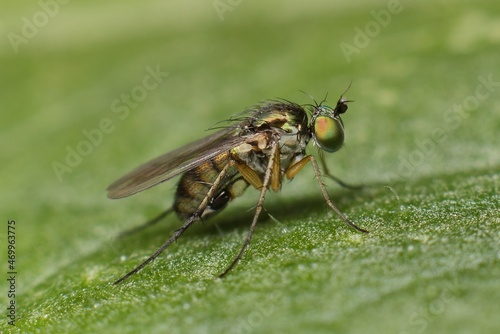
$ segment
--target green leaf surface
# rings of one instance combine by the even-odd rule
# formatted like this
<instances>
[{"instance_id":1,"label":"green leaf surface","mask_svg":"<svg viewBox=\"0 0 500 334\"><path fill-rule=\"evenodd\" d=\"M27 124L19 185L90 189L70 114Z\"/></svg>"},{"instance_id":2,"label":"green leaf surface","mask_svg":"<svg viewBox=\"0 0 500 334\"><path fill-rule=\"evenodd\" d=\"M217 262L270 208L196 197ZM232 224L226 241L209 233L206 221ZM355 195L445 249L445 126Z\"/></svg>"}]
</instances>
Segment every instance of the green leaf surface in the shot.
<instances>
[{"instance_id":1,"label":"green leaf surface","mask_svg":"<svg viewBox=\"0 0 500 334\"><path fill-rule=\"evenodd\" d=\"M500 74L498 59L500 5L495 1L317 1L275 1L264 4L245 1L147 1L61 2L48 0L35 3L6 5L0 16L0 71L2 218L0 255L3 275L0 285L1 333L496 333L500 331L499 196L500 152ZM311 167L266 199L266 211L240 264L223 279L216 278L234 258L248 232L258 194L251 189L214 219L194 226L154 262L119 286L111 284L154 252L182 222L172 215L156 226L124 237L119 234L141 224L170 206L174 196L175 180L118 202L106 198L105 188L115 179L149 159L207 135L206 129L251 105L267 99L284 98L304 105L312 101L302 90L320 100L327 94L330 104L353 82L345 97L354 100L344 118L347 145L338 152L325 157L333 174L350 183L366 185L362 190L348 190L326 180L332 199L344 214L371 233L364 235L351 230L325 205ZM14 269L8 267L8 242L16 247ZM15 301L15 326L8 324L10 302ZM10 220L15 227L8 238Z\"/></svg>"}]
</instances>

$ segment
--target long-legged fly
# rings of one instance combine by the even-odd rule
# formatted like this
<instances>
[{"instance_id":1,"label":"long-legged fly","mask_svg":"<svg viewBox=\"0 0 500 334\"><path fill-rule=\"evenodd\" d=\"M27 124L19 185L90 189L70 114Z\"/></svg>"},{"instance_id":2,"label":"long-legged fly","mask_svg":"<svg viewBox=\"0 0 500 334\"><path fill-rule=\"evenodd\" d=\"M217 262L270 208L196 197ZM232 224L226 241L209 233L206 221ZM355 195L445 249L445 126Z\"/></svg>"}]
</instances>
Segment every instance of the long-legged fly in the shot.
<instances>
[{"instance_id":1,"label":"long-legged fly","mask_svg":"<svg viewBox=\"0 0 500 334\"><path fill-rule=\"evenodd\" d=\"M313 105L306 105L308 112L302 106L285 100L273 101L258 105L229 119L230 124L209 136L165 154L141 166L119 179L108 187L108 197L114 199L126 197L142 191L182 174L177 188L173 207L152 221L154 222L164 217L167 212L173 210L184 223L158 250L134 269L114 283L119 284L137 272L161 254L171 243L175 241L195 222L221 211L235 198L242 195L249 185L260 192L252 222L247 236L238 254L226 269L219 277L226 275L239 261L250 242L259 217L262 211L267 190L279 191L284 178L293 179L309 161L314 170L320 189L327 204L347 225L358 231L366 233L367 231L355 225L340 212L330 199L322 180L323 175L314 156L306 154L307 144L311 139L320 152L320 159L324 168L324 175L333 178L342 184L339 180L328 174L321 151L334 152L342 147L344 140L344 126L340 115L346 112L348 101L341 95L334 109L324 105L325 100Z\"/></svg>"}]
</instances>

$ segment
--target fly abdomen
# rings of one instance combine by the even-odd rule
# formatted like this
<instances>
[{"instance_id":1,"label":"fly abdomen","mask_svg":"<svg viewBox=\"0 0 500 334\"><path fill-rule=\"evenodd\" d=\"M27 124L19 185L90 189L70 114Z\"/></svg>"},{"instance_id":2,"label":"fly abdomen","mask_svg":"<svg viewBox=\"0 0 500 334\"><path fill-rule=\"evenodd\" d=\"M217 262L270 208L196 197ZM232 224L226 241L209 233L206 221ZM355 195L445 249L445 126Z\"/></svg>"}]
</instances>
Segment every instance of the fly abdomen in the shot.
<instances>
[{"instance_id":1,"label":"fly abdomen","mask_svg":"<svg viewBox=\"0 0 500 334\"><path fill-rule=\"evenodd\" d=\"M178 184L173 208L177 215L184 220L191 216L198 208L201 203L207 196L210 189L222 170L229 162L229 154L225 153L220 155L185 173L181 178ZM225 176L221 181L215 192L215 195L208 199L208 204L203 213L201 213L201 217L206 217L225 208L228 202L234 198L241 195L248 185L242 178L237 177L238 171L236 167L230 167Z\"/></svg>"},{"instance_id":2,"label":"fly abdomen","mask_svg":"<svg viewBox=\"0 0 500 334\"><path fill-rule=\"evenodd\" d=\"M179 218L186 220L192 213L194 213L205 196L209 189L210 185L197 180L198 170L196 169L184 174L178 184L173 208Z\"/></svg>"}]
</instances>

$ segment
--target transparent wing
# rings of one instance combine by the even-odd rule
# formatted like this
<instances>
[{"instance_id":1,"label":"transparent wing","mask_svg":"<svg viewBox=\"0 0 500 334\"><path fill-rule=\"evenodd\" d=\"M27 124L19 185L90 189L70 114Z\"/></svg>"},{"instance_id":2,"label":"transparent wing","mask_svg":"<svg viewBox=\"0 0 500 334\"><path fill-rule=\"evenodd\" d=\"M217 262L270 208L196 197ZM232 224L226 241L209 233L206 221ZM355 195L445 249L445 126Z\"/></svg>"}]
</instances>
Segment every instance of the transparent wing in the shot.
<instances>
[{"instance_id":1,"label":"transparent wing","mask_svg":"<svg viewBox=\"0 0 500 334\"><path fill-rule=\"evenodd\" d=\"M228 127L209 136L196 141L163 155L144 164L117 180L108 187L108 197L114 199L126 197L149 188L194 168L222 153L225 152L249 139L249 136L238 136L239 130L233 127Z\"/></svg>"}]
</instances>

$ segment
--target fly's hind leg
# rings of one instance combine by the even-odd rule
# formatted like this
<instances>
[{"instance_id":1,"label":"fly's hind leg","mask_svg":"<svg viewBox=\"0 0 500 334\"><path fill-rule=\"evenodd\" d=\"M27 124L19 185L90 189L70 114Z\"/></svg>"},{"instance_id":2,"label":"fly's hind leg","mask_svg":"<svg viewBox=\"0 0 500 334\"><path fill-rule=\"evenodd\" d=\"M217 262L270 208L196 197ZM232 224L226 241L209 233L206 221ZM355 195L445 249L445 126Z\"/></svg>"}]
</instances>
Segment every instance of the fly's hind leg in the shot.
<instances>
[{"instance_id":1,"label":"fly's hind leg","mask_svg":"<svg viewBox=\"0 0 500 334\"><path fill-rule=\"evenodd\" d=\"M297 175L308 162L311 162L317 179L325 201L328 205L347 225L356 230L364 233L368 233L368 231L364 229L357 226L353 223L346 217L342 213L333 203L330 198L323 182L321 172L315 158L310 155L305 157L299 161L295 164L289 167L285 174L288 179L291 179Z\"/></svg>"},{"instance_id":2,"label":"fly's hind leg","mask_svg":"<svg viewBox=\"0 0 500 334\"><path fill-rule=\"evenodd\" d=\"M114 286L119 284L138 272L157 257L172 243L178 239L194 222L198 220L200 215L194 214L189 217L189 218L181 227L174 232L173 236L168 239L160 248L147 259L134 269L121 278L114 282Z\"/></svg>"},{"instance_id":3,"label":"fly's hind leg","mask_svg":"<svg viewBox=\"0 0 500 334\"><path fill-rule=\"evenodd\" d=\"M138 272L148 264L158 257L167 247L175 241L195 222L201 218L201 216L212 198L215 196L217 189L222 181L226 175L229 168L233 166L232 162L225 165L211 186L209 190L204 198L194 213L189 216L189 217L180 228L176 230L172 236L147 259L134 269L121 278L114 282L114 286L119 284Z\"/></svg>"}]
</instances>

